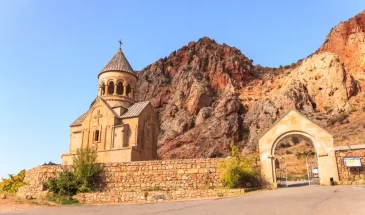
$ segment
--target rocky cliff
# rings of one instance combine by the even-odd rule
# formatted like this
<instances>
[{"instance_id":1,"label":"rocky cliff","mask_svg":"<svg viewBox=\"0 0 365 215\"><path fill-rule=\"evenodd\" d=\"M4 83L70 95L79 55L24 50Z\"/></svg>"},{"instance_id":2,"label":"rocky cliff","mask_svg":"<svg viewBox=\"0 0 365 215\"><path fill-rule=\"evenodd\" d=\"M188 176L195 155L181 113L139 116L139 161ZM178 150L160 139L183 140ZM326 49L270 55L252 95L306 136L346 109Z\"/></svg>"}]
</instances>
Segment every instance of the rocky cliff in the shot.
<instances>
[{"instance_id":1,"label":"rocky cliff","mask_svg":"<svg viewBox=\"0 0 365 215\"><path fill-rule=\"evenodd\" d=\"M159 119L160 131L158 143L160 156L167 159L180 158L220 157L227 155L230 150L229 144L233 143L241 147L244 152L251 152L257 149L257 140L261 134L290 109L295 108L314 121L325 127L330 131L340 135L337 142L345 144L343 136L338 130L344 131L360 124L364 129L356 129L352 136L358 138L364 131L365 112L364 99L361 87L363 70L362 55L364 43L364 33L361 26L365 26L365 19L356 17L363 17L362 13L332 30L323 46L314 54L307 58L291 65L279 68L267 68L259 65L255 65L237 49L224 44L218 44L212 39L205 37L196 42L192 42L162 59L148 66L139 73L139 80L136 95L137 101L150 100ZM349 45L349 37L357 38ZM350 36L354 27L356 36ZM331 43L327 41L337 41Z\"/></svg>"},{"instance_id":2,"label":"rocky cliff","mask_svg":"<svg viewBox=\"0 0 365 215\"><path fill-rule=\"evenodd\" d=\"M365 86L365 10L354 17L344 22L342 22L331 30L322 46L315 53L326 52L331 52L337 54L346 67L351 73L360 83L363 89Z\"/></svg>"},{"instance_id":3,"label":"rocky cliff","mask_svg":"<svg viewBox=\"0 0 365 215\"><path fill-rule=\"evenodd\" d=\"M238 97L238 90L253 79L252 71L253 67L251 61L237 49L224 45L220 45L211 39L204 37L197 42L193 42L170 54L170 56L159 60L139 73L139 86L136 95L138 100L150 100L158 115L161 130L159 138L159 153L162 158L218 157L226 154L229 150L229 144L233 142L243 145L248 132L243 123L245 109Z\"/></svg>"}]
</instances>

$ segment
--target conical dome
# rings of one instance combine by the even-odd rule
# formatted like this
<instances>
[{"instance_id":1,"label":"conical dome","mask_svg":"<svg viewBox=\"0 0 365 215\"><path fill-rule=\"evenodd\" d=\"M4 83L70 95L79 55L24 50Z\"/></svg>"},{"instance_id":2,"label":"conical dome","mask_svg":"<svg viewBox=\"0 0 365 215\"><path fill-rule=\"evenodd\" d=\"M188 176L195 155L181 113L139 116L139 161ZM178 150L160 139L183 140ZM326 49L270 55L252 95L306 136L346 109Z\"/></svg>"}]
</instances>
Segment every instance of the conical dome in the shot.
<instances>
[{"instance_id":1,"label":"conical dome","mask_svg":"<svg viewBox=\"0 0 365 215\"><path fill-rule=\"evenodd\" d=\"M99 80L98 95L102 98L111 106L122 103L124 107L128 107L135 103L134 96L134 91L135 91L138 78L136 73L133 70L131 66L120 48L117 52L99 74L98 77Z\"/></svg>"},{"instance_id":2,"label":"conical dome","mask_svg":"<svg viewBox=\"0 0 365 215\"><path fill-rule=\"evenodd\" d=\"M136 76L136 75L128 61L125 56L121 49L121 47L109 62L103 69L99 74L99 76L103 73L110 71L118 71L130 73Z\"/></svg>"}]
</instances>

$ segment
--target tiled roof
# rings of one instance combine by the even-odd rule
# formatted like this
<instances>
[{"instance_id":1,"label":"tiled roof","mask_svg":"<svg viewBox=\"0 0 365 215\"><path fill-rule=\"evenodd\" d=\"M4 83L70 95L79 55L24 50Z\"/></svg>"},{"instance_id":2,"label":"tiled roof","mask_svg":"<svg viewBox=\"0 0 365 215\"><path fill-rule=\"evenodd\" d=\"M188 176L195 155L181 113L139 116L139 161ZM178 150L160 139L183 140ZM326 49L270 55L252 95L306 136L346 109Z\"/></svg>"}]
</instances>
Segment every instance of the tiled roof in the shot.
<instances>
[{"instance_id":1,"label":"tiled roof","mask_svg":"<svg viewBox=\"0 0 365 215\"><path fill-rule=\"evenodd\" d=\"M77 126L81 125L87 114L87 112L84 113L75 120L70 126L70 127Z\"/></svg>"},{"instance_id":2,"label":"tiled roof","mask_svg":"<svg viewBox=\"0 0 365 215\"><path fill-rule=\"evenodd\" d=\"M149 101L147 101L136 103L129 107L130 108L123 107L127 109L127 112L126 112L120 116L116 113L114 111L107 102L102 99L100 100L105 103L108 108L112 111L116 118L117 117L122 119L124 118L128 118L135 117L139 116L139 115L149 103ZM70 126L70 127L83 125L82 124L83 120L86 118L88 112L85 112L74 121Z\"/></svg>"},{"instance_id":3,"label":"tiled roof","mask_svg":"<svg viewBox=\"0 0 365 215\"><path fill-rule=\"evenodd\" d=\"M146 101L142 102L136 103L129 107L127 112L120 116L120 118L127 118L139 116L139 115L149 103L149 101Z\"/></svg>"},{"instance_id":4,"label":"tiled roof","mask_svg":"<svg viewBox=\"0 0 365 215\"><path fill-rule=\"evenodd\" d=\"M133 70L125 56L121 49L120 48L110 61L103 69L99 74L109 71L121 71L130 73L136 75Z\"/></svg>"}]
</instances>

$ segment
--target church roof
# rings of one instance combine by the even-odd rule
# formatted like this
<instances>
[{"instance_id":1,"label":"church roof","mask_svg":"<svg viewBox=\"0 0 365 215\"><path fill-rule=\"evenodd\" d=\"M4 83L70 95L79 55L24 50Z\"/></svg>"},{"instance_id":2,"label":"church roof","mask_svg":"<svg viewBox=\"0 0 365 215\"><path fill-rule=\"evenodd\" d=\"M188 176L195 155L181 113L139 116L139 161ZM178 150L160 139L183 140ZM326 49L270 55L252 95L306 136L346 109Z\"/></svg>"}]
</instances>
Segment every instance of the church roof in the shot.
<instances>
[{"instance_id":1,"label":"church roof","mask_svg":"<svg viewBox=\"0 0 365 215\"><path fill-rule=\"evenodd\" d=\"M123 119L124 118L136 117L139 116L139 115L149 103L149 101L143 101L145 102L140 102L136 103L129 107L127 112L126 112L122 115L119 117Z\"/></svg>"},{"instance_id":2,"label":"church roof","mask_svg":"<svg viewBox=\"0 0 365 215\"><path fill-rule=\"evenodd\" d=\"M130 73L134 75L136 75L128 61L125 56L120 47L117 52L109 62L102 70L99 74L99 75L105 72L112 71L118 71Z\"/></svg>"},{"instance_id":3,"label":"church roof","mask_svg":"<svg viewBox=\"0 0 365 215\"><path fill-rule=\"evenodd\" d=\"M115 116L121 119L127 118L138 117L140 114L145 108L149 103L149 101L145 101L136 103L131 106L127 108L125 107L127 110L125 113L120 116L117 115L109 105L109 104L102 99L100 100L105 103L110 110L112 111ZM80 126L86 117L88 112L85 112L74 121L70 126L71 127L76 126Z\"/></svg>"},{"instance_id":4,"label":"church roof","mask_svg":"<svg viewBox=\"0 0 365 215\"><path fill-rule=\"evenodd\" d=\"M70 126L70 127L77 126L81 125L83 121L87 115L87 112L84 113L75 120Z\"/></svg>"}]
</instances>

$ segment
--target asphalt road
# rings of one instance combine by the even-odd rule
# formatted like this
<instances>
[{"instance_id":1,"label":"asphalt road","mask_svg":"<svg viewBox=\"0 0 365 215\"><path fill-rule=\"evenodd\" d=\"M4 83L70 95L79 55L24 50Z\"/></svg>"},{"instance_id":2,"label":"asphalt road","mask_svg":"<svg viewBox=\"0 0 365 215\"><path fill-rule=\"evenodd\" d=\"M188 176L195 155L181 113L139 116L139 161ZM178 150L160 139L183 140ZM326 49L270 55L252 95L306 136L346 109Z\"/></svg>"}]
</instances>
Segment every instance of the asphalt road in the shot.
<instances>
[{"instance_id":1,"label":"asphalt road","mask_svg":"<svg viewBox=\"0 0 365 215\"><path fill-rule=\"evenodd\" d=\"M341 214L365 214L365 187L353 186L318 187L300 187L286 188L248 193L238 197L203 200L191 201L171 202L144 204L126 204L114 205L92 206L67 206L53 207L20 211L16 211L8 214L60 215L70 214L87 215L95 214L100 215L107 215L120 214L125 215L129 214L138 215L150 215L154 214L165 215L178 215L217 214L221 215L225 214L229 215L240 214L266 214L292 214L297 215L306 214L336 215Z\"/></svg>"}]
</instances>

